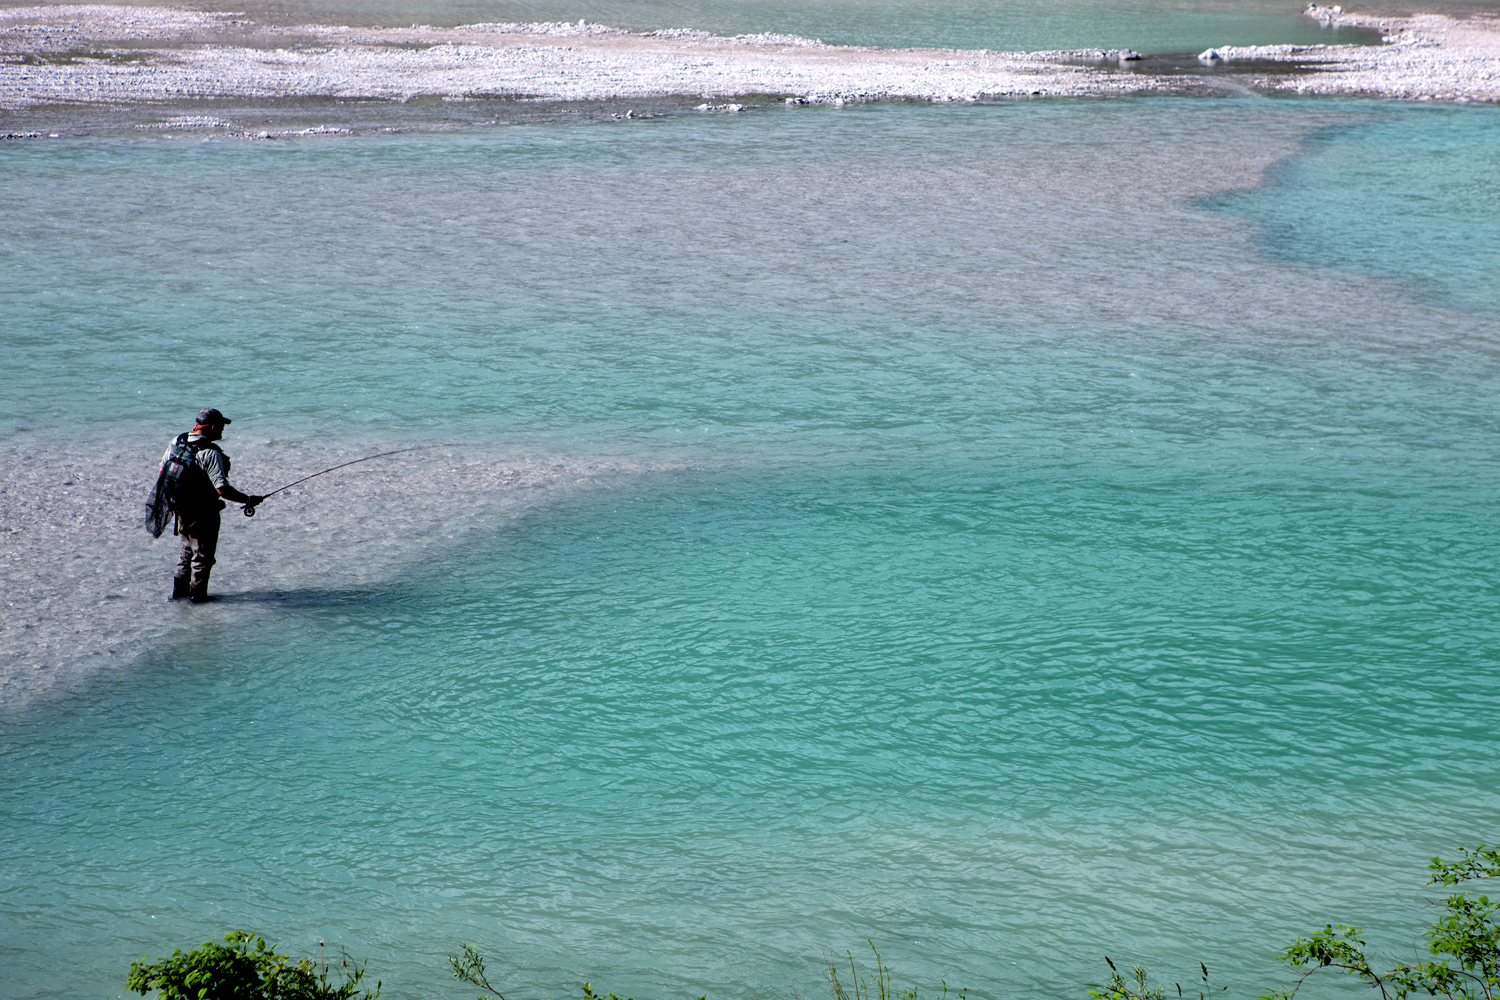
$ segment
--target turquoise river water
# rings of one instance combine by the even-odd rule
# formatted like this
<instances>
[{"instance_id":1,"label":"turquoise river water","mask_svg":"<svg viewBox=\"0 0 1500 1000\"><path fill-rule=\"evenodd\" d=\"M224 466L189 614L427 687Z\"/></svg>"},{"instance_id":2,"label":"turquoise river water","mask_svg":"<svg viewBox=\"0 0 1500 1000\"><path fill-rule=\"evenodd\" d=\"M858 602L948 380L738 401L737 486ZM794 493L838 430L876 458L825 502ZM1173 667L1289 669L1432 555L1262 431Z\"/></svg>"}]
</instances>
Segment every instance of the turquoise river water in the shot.
<instances>
[{"instance_id":1,"label":"turquoise river water","mask_svg":"<svg viewBox=\"0 0 1500 1000\"><path fill-rule=\"evenodd\" d=\"M374 588L308 590L246 628L232 622L153 649L67 692L0 711L0 996L119 996L128 963L238 927L261 929L297 955L341 943L396 997L465 997L442 956L474 942L509 1000L574 997L581 983L641 998L821 996L822 957L878 946L904 984L968 986L977 997L1078 997L1115 962L1139 962L1186 987L1201 960L1234 997L1272 984L1280 945L1331 920L1360 923L1378 948L1407 952L1424 921L1423 869L1430 855L1500 836L1500 521L1500 120L1494 109L1241 97L794 108L614 121L600 111L506 119L504 107L314 108L425 127L269 143L207 141L94 123L49 141L0 145L1 432L45 460L76 435L159 446L201 404L233 416L230 440L333 431L374 448L416 440L645 461L662 470L567 494Z\"/></svg>"}]
</instances>

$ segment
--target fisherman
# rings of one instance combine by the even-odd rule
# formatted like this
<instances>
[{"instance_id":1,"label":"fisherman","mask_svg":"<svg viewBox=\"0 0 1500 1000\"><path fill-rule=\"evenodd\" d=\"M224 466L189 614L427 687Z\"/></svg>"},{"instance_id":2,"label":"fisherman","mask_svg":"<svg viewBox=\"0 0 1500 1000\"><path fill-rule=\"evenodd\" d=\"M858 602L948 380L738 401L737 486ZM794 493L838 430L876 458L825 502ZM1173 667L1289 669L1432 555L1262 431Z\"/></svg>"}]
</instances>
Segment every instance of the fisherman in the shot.
<instances>
[{"instance_id":1,"label":"fisherman","mask_svg":"<svg viewBox=\"0 0 1500 1000\"><path fill-rule=\"evenodd\" d=\"M226 500L254 507L265 497L244 494L228 481L231 462L217 444L230 420L214 407L199 411L193 431L177 436L164 454L156 492L148 506L147 527L157 536L164 527L167 512L174 518L174 532L182 537L183 545L174 577L171 600L188 599L196 605L216 600L207 593L220 530L220 515Z\"/></svg>"}]
</instances>

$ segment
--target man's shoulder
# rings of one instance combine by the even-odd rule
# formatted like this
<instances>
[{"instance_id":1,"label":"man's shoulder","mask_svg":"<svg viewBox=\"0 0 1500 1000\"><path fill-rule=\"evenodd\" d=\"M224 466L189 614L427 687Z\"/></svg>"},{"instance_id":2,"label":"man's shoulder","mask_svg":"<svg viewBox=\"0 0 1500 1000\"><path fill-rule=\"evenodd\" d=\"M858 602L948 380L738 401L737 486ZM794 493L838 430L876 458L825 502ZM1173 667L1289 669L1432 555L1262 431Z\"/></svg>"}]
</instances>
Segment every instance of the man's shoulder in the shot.
<instances>
[{"instance_id":1,"label":"man's shoulder","mask_svg":"<svg viewBox=\"0 0 1500 1000\"><path fill-rule=\"evenodd\" d=\"M216 443L207 441L192 442L196 447L196 458L199 463L220 464L224 457L223 451Z\"/></svg>"}]
</instances>

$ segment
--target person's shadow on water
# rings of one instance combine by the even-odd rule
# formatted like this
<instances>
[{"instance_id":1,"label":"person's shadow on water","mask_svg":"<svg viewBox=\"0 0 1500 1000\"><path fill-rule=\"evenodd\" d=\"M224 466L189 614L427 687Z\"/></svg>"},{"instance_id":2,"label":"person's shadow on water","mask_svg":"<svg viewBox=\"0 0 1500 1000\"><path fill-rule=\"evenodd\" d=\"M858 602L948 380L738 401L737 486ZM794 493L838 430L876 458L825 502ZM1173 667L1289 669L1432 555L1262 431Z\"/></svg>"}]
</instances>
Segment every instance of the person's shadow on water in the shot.
<instances>
[{"instance_id":1,"label":"person's shadow on water","mask_svg":"<svg viewBox=\"0 0 1500 1000\"><path fill-rule=\"evenodd\" d=\"M216 603L228 605L239 604L273 605L291 607L367 606L389 600L394 596L391 592L372 589L340 588L297 588L280 590L271 589L234 592L216 594Z\"/></svg>"}]
</instances>

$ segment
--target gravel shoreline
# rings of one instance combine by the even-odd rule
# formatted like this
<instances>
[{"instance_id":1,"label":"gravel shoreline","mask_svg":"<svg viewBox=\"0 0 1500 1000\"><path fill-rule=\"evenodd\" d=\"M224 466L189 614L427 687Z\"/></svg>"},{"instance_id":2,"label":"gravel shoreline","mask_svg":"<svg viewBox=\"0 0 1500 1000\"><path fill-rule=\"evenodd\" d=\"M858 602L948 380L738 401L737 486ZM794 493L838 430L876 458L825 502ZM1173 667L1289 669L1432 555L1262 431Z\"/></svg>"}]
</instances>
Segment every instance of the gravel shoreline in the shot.
<instances>
[{"instance_id":1,"label":"gravel shoreline","mask_svg":"<svg viewBox=\"0 0 1500 1000\"><path fill-rule=\"evenodd\" d=\"M987 98L1211 92L1247 88L1259 91L1488 102L1500 100L1500 17L1477 15L1463 19L1433 14L1401 18L1376 18L1311 6L1307 14L1335 24L1380 29L1386 44L1232 47L1207 50L1198 60L1207 72L1151 71L1130 52L1086 50L1029 53L836 46L783 34L725 37L685 30L636 33L590 24L480 24L449 28L360 28L333 26L275 26L232 15L177 8L84 5L0 9L0 111L64 104L190 101L205 98L312 97L407 100L427 96L461 99L493 97L561 101L694 97L705 100L704 110L735 110L719 102L748 97L816 103L879 99L963 101Z\"/></svg>"}]
</instances>

